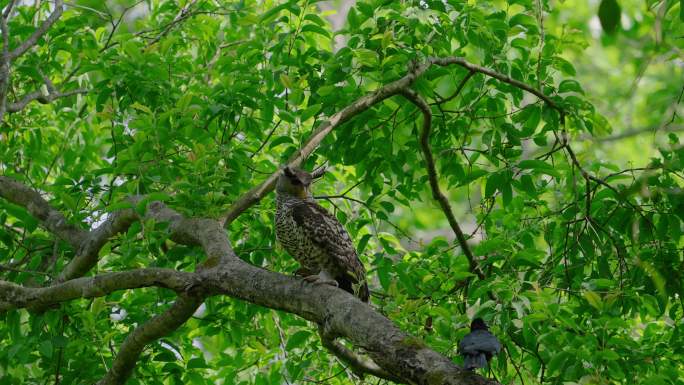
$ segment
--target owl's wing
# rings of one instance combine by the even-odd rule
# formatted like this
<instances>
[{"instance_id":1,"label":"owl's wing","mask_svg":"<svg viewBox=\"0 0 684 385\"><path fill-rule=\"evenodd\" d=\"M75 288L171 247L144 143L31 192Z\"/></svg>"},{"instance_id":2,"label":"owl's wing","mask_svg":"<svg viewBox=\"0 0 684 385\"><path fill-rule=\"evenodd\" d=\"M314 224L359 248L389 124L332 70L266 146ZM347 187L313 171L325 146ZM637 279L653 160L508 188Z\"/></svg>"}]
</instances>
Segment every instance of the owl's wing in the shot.
<instances>
[{"instance_id":1,"label":"owl's wing","mask_svg":"<svg viewBox=\"0 0 684 385\"><path fill-rule=\"evenodd\" d=\"M341 223L321 206L312 201L304 201L294 206L292 210L294 221L305 230L304 232L314 244L326 251L327 257L334 260L330 261L340 267L342 271L346 271L352 283L357 284L365 281L365 270L359 258L349 235Z\"/></svg>"}]
</instances>

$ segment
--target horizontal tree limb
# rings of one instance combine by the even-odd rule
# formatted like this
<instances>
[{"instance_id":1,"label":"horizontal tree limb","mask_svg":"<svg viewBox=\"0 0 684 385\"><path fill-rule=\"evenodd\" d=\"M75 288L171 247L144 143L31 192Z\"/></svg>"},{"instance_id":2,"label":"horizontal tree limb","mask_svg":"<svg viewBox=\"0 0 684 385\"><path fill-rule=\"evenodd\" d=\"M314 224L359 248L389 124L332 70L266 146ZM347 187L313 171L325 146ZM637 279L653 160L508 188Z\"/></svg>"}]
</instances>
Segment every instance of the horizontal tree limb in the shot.
<instances>
[{"instance_id":1,"label":"horizontal tree limb","mask_svg":"<svg viewBox=\"0 0 684 385\"><path fill-rule=\"evenodd\" d=\"M18 101L7 105L7 113L13 113L23 110L31 101L37 101L43 104L47 104L57 99L75 95L78 94L84 94L89 91L86 89L81 88L62 92L56 91L51 91L46 95L41 91L39 90L31 92L25 95Z\"/></svg>"},{"instance_id":2,"label":"horizontal tree limb","mask_svg":"<svg viewBox=\"0 0 684 385\"><path fill-rule=\"evenodd\" d=\"M81 277L51 286L43 287L26 287L9 282L0 280L0 304L4 303L5 307L0 306L0 311L5 311L11 308L39 308L75 299L101 297L119 290L130 289L154 286L163 287L179 292L183 292L194 284L196 278L195 274L177 271L172 269L154 268L146 268L121 272L105 273L90 277Z\"/></svg>"},{"instance_id":3,"label":"horizontal tree limb","mask_svg":"<svg viewBox=\"0 0 684 385\"><path fill-rule=\"evenodd\" d=\"M196 273L184 273L167 269L145 269L73 279L56 285L42 288L27 288L8 282L0 282L0 305L5 308L26 306L37 307L77 298L101 296L116 290L149 286L163 286L184 294L169 311L144 324L127 338L126 349L116 369L105 377L103 384L124 383L145 344L176 329L187 319L206 295L227 295L259 305L292 313L323 326L327 336L348 338L356 347L363 348L383 371L412 384L496 384L459 368L451 360L428 348L422 341L403 332L388 319L346 292L335 287L314 285L297 278L265 270L247 263L236 256L230 245L228 237L220 222L209 219L188 219L159 202L151 202L147 207L145 217L160 222L167 222L171 239L178 243L201 246L207 255L204 267ZM53 209L34 191L27 199L18 202L38 202L38 209L32 210L42 217ZM18 191L22 185L3 177L5 196L15 196L6 190Z\"/></svg>"}]
</instances>

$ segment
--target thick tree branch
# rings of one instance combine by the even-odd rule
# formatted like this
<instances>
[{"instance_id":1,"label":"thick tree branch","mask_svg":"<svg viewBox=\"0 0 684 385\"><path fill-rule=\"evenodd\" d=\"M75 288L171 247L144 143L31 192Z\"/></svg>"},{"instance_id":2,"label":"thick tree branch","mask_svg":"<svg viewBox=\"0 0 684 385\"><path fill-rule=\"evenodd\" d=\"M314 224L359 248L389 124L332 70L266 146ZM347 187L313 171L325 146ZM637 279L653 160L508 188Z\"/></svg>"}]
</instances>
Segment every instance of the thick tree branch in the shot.
<instances>
[{"instance_id":1,"label":"thick tree branch","mask_svg":"<svg viewBox=\"0 0 684 385\"><path fill-rule=\"evenodd\" d=\"M33 33L29 38L9 53L10 60L13 60L22 55L37 43L40 38L44 35L61 16L63 12L63 0L56 0L54 6L54 10L48 17Z\"/></svg>"},{"instance_id":2,"label":"thick tree branch","mask_svg":"<svg viewBox=\"0 0 684 385\"><path fill-rule=\"evenodd\" d=\"M159 314L135 329L131 334L129 334L121 346L117 355L110 369L103 379L98 382L97 385L123 385L130 376L138 360L140 355L147 344L171 333L177 329L189 319L197 309L202 302L202 298L184 295L181 295L171 307L161 314Z\"/></svg>"},{"instance_id":3,"label":"thick tree branch","mask_svg":"<svg viewBox=\"0 0 684 385\"><path fill-rule=\"evenodd\" d=\"M402 332L389 320L346 292L334 287L313 285L298 278L268 271L252 265L237 257L230 246L228 237L219 222L207 219L187 219L157 201L148 206L148 215L159 220L166 219L169 223L170 236L177 242L189 245L201 245L210 259L219 262L213 266L198 272L199 277L194 284L193 293L201 293L198 298L180 297L177 303L166 313L154 318L130 335L117 358L122 364L110 372L100 384L122 384L130 373L137 357L146 343L172 331L179 326L191 315L202 296L224 294L263 306L296 314L324 326L327 335L345 337L356 346L365 350L381 369L407 383L418 384L495 384L458 367L449 359L427 348L421 341Z\"/></svg>"},{"instance_id":4,"label":"thick tree branch","mask_svg":"<svg viewBox=\"0 0 684 385\"><path fill-rule=\"evenodd\" d=\"M420 145L425 159L428 176L433 198L438 202L448 221L464 253L468 260L471 272L477 274L480 279L484 279L484 276L477 263L474 256L467 243L467 239L456 219L448 199L441 190L439 186L439 180L436 169L434 158L430 146L429 140L431 131L431 126L432 112L427 102L414 91L409 89L402 90L402 95L418 107L423 112L423 125L420 136Z\"/></svg>"},{"instance_id":5,"label":"thick tree branch","mask_svg":"<svg viewBox=\"0 0 684 385\"><path fill-rule=\"evenodd\" d=\"M90 298L104 296L118 290L155 286L168 288L177 292L183 292L195 282L193 273L180 272L172 269L150 268L121 272L100 274L93 277L82 277L52 286L44 287L25 287L6 281L0 281L0 303L5 303L11 306L4 308L0 305L0 311L4 311L10 308L39 308L79 298Z\"/></svg>"},{"instance_id":6,"label":"thick tree branch","mask_svg":"<svg viewBox=\"0 0 684 385\"><path fill-rule=\"evenodd\" d=\"M38 192L8 177L0 176L0 196L12 203L26 208L31 215L40 221L41 226L66 241L73 247L77 249L88 235L88 232L73 225L68 223L66 219L61 213L50 206L42 197Z\"/></svg>"}]
</instances>

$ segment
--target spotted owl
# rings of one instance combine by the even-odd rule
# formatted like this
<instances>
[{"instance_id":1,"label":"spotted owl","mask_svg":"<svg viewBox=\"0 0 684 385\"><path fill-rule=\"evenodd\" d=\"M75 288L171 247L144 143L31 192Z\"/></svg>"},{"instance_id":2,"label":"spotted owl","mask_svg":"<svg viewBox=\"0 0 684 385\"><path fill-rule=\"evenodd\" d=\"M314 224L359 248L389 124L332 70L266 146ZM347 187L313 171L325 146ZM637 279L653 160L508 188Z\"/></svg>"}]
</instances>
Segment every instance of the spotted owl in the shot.
<instances>
[{"instance_id":1,"label":"spotted owl","mask_svg":"<svg viewBox=\"0 0 684 385\"><path fill-rule=\"evenodd\" d=\"M301 270L311 274L304 278L310 282L335 285L346 291L355 295L366 303L369 299L369 292L366 280L366 272L360 260L349 235L340 222L309 195L309 188L314 177L311 173L292 167L286 167L276 183L276 202L277 206L275 220L277 239L283 246L302 266Z\"/></svg>"}]
</instances>

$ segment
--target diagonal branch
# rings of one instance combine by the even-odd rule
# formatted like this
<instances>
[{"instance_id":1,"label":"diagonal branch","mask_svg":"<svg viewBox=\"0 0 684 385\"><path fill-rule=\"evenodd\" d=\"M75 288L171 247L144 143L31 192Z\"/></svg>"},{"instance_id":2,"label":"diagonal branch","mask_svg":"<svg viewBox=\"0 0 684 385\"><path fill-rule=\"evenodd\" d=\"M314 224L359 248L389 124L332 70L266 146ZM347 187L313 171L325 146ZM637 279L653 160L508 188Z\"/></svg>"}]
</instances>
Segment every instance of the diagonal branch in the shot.
<instances>
[{"instance_id":1,"label":"diagonal branch","mask_svg":"<svg viewBox=\"0 0 684 385\"><path fill-rule=\"evenodd\" d=\"M203 298L181 295L171 307L161 314L157 315L135 329L125 340L122 344L112 366L103 379L98 382L97 385L123 385L131 375L134 368L143 350L147 344L172 333L187 321L199 307L203 300Z\"/></svg>"},{"instance_id":2,"label":"diagonal branch","mask_svg":"<svg viewBox=\"0 0 684 385\"><path fill-rule=\"evenodd\" d=\"M397 383L402 383L403 380L387 372L371 361L363 358L333 339L326 337L323 332L319 330L322 345L327 349L338 357L342 361L350 366L354 372L360 375L366 374L370 374L376 377L391 381Z\"/></svg>"},{"instance_id":3,"label":"diagonal branch","mask_svg":"<svg viewBox=\"0 0 684 385\"><path fill-rule=\"evenodd\" d=\"M11 60L10 56L9 47L10 42L8 20L14 6L15 0L11 0L6 7L4 12L0 15L0 31L2 34L2 40L3 44L2 53L0 57L0 121L2 121L6 112L6 108L7 92L9 87L10 73L11 70L10 65Z\"/></svg>"},{"instance_id":4,"label":"diagonal branch","mask_svg":"<svg viewBox=\"0 0 684 385\"><path fill-rule=\"evenodd\" d=\"M420 144L426 164L430 186L432 191L433 198L438 202L448 221L464 253L468 260L471 272L477 274L480 279L484 279L484 275L480 269L470 248L467 243L467 239L455 217L449 201L440 188L434 158L430 146L429 139L431 131L431 125L432 113L430 107L424 99L414 91L406 88L402 93L403 96L417 106L423 112L423 126L420 136Z\"/></svg>"},{"instance_id":5,"label":"diagonal branch","mask_svg":"<svg viewBox=\"0 0 684 385\"><path fill-rule=\"evenodd\" d=\"M427 63L412 68L406 76L384 86L373 92L363 96L333 115L315 130L299 150L288 159L287 166L299 166L319 145L332 130L380 102L390 97L398 94L404 89L409 86L431 66ZM272 174L263 182L240 197L222 217L221 221L226 226L246 210L260 201L263 197L274 189L276 182L282 171L278 170Z\"/></svg>"},{"instance_id":6,"label":"diagonal branch","mask_svg":"<svg viewBox=\"0 0 684 385\"><path fill-rule=\"evenodd\" d=\"M40 38L44 35L61 16L63 12L64 4L63 0L56 0L54 6L54 10L48 17L33 33L29 38L9 53L10 60L14 60L22 55L37 43Z\"/></svg>"},{"instance_id":7,"label":"diagonal branch","mask_svg":"<svg viewBox=\"0 0 684 385\"><path fill-rule=\"evenodd\" d=\"M155 37L148 43L147 48L155 44L165 36L179 23L189 16L190 12L190 8L194 6L197 0L191 0L182 8L181 8L177 14L171 22L165 26L161 33L160 33Z\"/></svg>"},{"instance_id":8,"label":"diagonal branch","mask_svg":"<svg viewBox=\"0 0 684 385\"><path fill-rule=\"evenodd\" d=\"M78 248L87 236L88 232L68 223L65 217L58 211L53 208L42 198L41 194L30 188L8 177L0 176L0 196L10 202L23 207L27 209L32 216L39 220L42 227L66 241L74 248Z\"/></svg>"},{"instance_id":9,"label":"diagonal branch","mask_svg":"<svg viewBox=\"0 0 684 385\"><path fill-rule=\"evenodd\" d=\"M76 249L76 255L65 267L57 278L57 282L63 282L84 275L97 264L100 250L114 235L121 233L127 230L132 223L138 219L138 214L132 209L123 209L113 213L97 228L87 233ZM142 198L134 197L129 200L135 202Z\"/></svg>"},{"instance_id":10,"label":"diagonal branch","mask_svg":"<svg viewBox=\"0 0 684 385\"><path fill-rule=\"evenodd\" d=\"M8 308L0 306L0 312L15 308L24 308L35 309L79 298L91 298L104 296L119 290L155 286L164 287L181 293L193 284L195 275L191 273L180 272L172 269L154 268L147 268L121 272L103 274L92 277L84 277L47 287L26 287L9 282L0 280L0 303L10 304Z\"/></svg>"}]
</instances>

